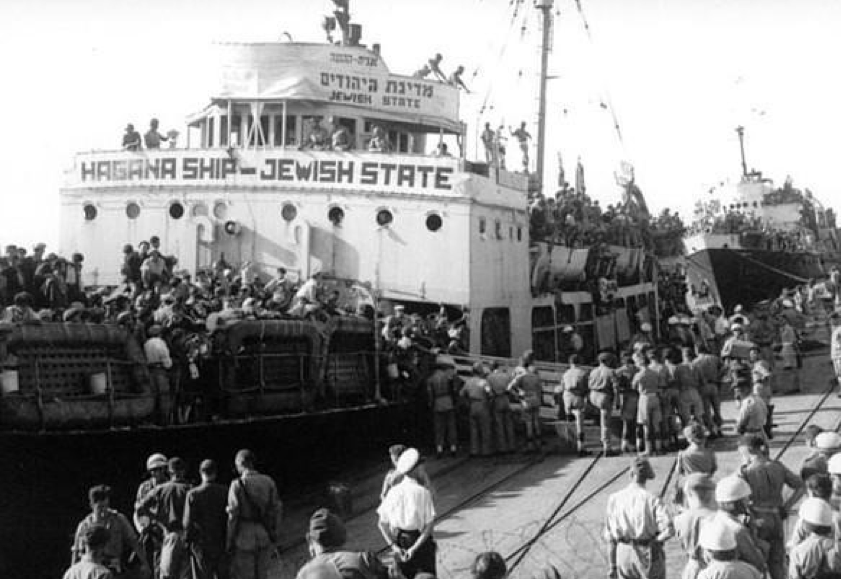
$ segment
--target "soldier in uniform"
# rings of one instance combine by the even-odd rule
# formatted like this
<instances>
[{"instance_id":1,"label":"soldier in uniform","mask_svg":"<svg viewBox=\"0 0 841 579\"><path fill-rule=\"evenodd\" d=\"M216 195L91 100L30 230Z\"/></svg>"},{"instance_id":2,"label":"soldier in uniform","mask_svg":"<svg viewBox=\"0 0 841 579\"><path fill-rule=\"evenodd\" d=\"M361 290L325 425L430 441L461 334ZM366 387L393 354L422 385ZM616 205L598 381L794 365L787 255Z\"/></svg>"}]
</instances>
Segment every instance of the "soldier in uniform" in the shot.
<instances>
[{"instance_id":1,"label":"soldier in uniform","mask_svg":"<svg viewBox=\"0 0 841 579\"><path fill-rule=\"evenodd\" d=\"M427 380L428 399L432 408L434 436L437 456L443 454L446 444L449 444L450 454L455 455L457 451L457 440L455 410L455 390L454 386L455 364L449 356L437 356L435 366L432 374Z\"/></svg>"},{"instance_id":2,"label":"soldier in uniform","mask_svg":"<svg viewBox=\"0 0 841 579\"><path fill-rule=\"evenodd\" d=\"M590 453L585 449L585 435L583 427L583 413L586 408L586 395L588 388L588 375L587 370L578 366L580 359L577 354L573 354L568 358L569 369L565 371L561 378L560 388L562 393L563 403L567 415L571 415L575 418L577 447L579 456L585 456Z\"/></svg>"},{"instance_id":3,"label":"soldier in uniform","mask_svg":"<svg viewBox=\"0 0 841 579\"><path fill-rule=\"evenodd\" d=\"M800 471L800 478L805 481L811 474L818 473L828 474L828 462L832 456L841 451L841 435L832 431L824 431L815 435L809 446L814 448L811 454L806 457L803 462Z\"/></svg>"},{"instance_id":4,"label":"soldier in uniform","mask_svg":"<svg viewBox=\"0 0 841 579\"><path fill-rule=\"evenodd\" d=\"M646 483L654 478L655 474L648 460L642 457L638 457L633 460L630 473L631 483L624 489L611 495L608 500L606 522L606 533L611 544L616 545L615 560L611 561L611 576L623 579L664 579L666 570L663 543L673 535L673 525L665 506L657 496L646 490Z\"/></svg>"},{"instance_id":5,"label":"soldier in uniform","mask_svg":"<svg viewBox=\"0 0 841 579\"><path fill-rule=\"evenodd\" d=\"M530 357L524 354L522 364L522 370L512 381L508 389L520 398L523 408L523 418L525 425L527 451L537 451L542 442L541 435L540 409L542 400L542 382Z\"/></svg>"},{"instance_id":6,"label":"soldier in uniform","mask_svg":"<svg viewBox=\"0 0 841 579\"><path fill-rule=\"evenodd\" d=\"M715 484L709 475L699 473L695 473L688 476L683 484L683 492L687 509L675 517L674 524L676 535L688 557L687 563L682 574L682 579L695 579L697 574L704 564L702 549L699 544L699 534L703 525L712 520L716 513L714 497Z\"/></svg>"},{"instance_id":7,"label":"soldier in uniform","mask_svg":"<svg viewBox=\"0 0 841 579\"><path fill-rule=\"evenodd\" d=\"M472 369L473 376L467 380L458 394L467 400L469 405L470 437L470 456L490 456L492 452L490 404L493 393L489 384L485 377L485 369L482 362L475 362Z\"/></svg>"},{"instance_id":8,"label":"soldier in uniform","mask_svg":"<svg viewBox=\"0 0 841 579\"><path fill-rule=\"evenodd\" d=\"M752 514L750 510L750 504L751 488L744 480L736 476L727 476L716 483L715 498L719 508L713 520L734 534L736 544L735 548L736 558L753 566L763 575L767 569L766 559L754 534Z\"/></svg>"},{"instance_id":9,"label":"soldier in uniform","mask_svg":"<svg viewBox=\"0 0 841 579\"><path fill-rule=\"evenodd\" d=\"M841 510L841 452L831 457L828 462L828 471L832 479L832 493L830 503L835 510Z\"/></svg>"},{"instance_id":10,"label":"soldier in uniform","mask_svg":"<svg viewBox=\"0 0 841 579\"><path fill-rule=\"evenodd\" d=\"M792 548L789 554L788 579L805 579L837 577L841 577L841 554L836 539L833 535L834 520L832 508L827 502L817 498L807 498L801 506L800 511L800 516L803 523L804 530L808 532L806 539Z\"/></svg>"},{"instance_id":11,"label":"soldier in uniform","mask_svg":"<svg viewBox=\"0 0 841 579\"><path fill-rule=\"evenodd\" d=\"M644 354L637 352L634 356L634 363L639 369L632 379L632 388L639 393L637 418L638 428L637 443L636 447L638 452L645 448L647 453L652 454L661 450L661 442L657 432L661 421L661 411L659 393L661 381L661 375L649 366L648 360Z\"/></svg>"},{"instance_id":12,"label":"soldier in uniform","mask_svg":"<svg viewBox=\"0 0 841 579\"><path fill-rule=\"evenodd\" d=\"M744 440L749 456L749 462L741 467L739 475L750 485L754 513L757 518L758 537L769 543L768 568L771 579L784 579L786 574L785 563L785 530L782 515L784 504L781 491L786 486L796 490L803 486L802 480L780 462L769 458L766 440L763 436L753 435Z\"/></svg>"},{"instance_id":13,"label":"soldier in uniform","mask_svg":"<svg viewBox=\"0 0 841 579\"><path fill-rule=\"evenodd\" d=\"M711 430L712 423L704 413L704 407L700 394L701 378L699 373L692 363L694 356L694 348L684 347L681 350L681 361L674 368L674 374L679 391L678 398L679 411L683 429L687 427L691 422L700 420Z\"/></svg>"},{"instance_id":14,"label":"soldier in uniform","mask_svg":"<svg viewBox=\"0 0 841 579\"><path fill-rule=\"evenodd\" d=\"M633 378L639 370L634 364L632 355L628 352L622 354L622 365L616 371L620 410L622 422L622 437L621 448L622 452L634 452L636 440L639 393L634 389L632 384Z\"/></svg>"},{"instance_id":15,"label":"soldier in uniform","mask_svg":"<svg viewBox=\"0 0 841 579\"><path fill-rule=\"evenodd\" d=\"M738 546L736 537L732 529L718 521L713 520L701 529L699 539L699 545L704 551L708 563L705 568L698 573L697 579L761 579L762 575L757 569L746 562L738 558L737 553Z\"/></svg>"},{"instance_id":16,"label":"soldier in uniform","mask_svg":"<svg viewBox=\"0 0 841 579\"><path fill-rule=\"evenodd\" d=\"M165 455L158 453L154 453L147 458L146 467L149 477L140 484L136 494L133 519L134 524L139 534L139 543L150 566L157 569L157 563L163 539L163 528L146 515L140 515L137 510L142 501L155 487L164 483L168 480L167 471L168 461Z\"/></svg>"},{"instance_id":17,"label":"soldier in uniform","mask_svg":"<svg viewBox=\"0 0 841 579\"><path fill-rule=\"evenodd\" d=\"M721 426L723 422L721 414L721 405L719 387L721 368L719 357L711 354L707 346L700 344L696 346L697 357L691 363L696 369L701 381L701 396L704 415L709 416L712 426L709 438L713 439L722 436Z\"/></svg>"},{"instance_id":18,"label":"soldier in uniform","mask_svg":"<svg viewBox=\"0 0 841 579\"><path fill-rule=\"evenodd\" d=\"M769 439L773 438L772 427L773 420L772 416L774 407L771 403L772 392L771 385L771 381L772 373L770 364L761 355L761 351L759 347L755 346L749 350L749 361L751 365L751 376L752 388L755 394L761 398L766 405L767 410L766 423L764 426L765 434Z\"/></svg>"},{"instance_id":19,"label":"soldier in uniform","mask_svg":"<svg viewBox=\"0 0 841 579\"><path fill-rule=\"evenodd\" d=\"M765 435L765 427L767 419L767 408L762 400L750 390L750 385L745 382L740 382L736 384L735 393L742 398L736 422L736 431L740 434L760 434L764 439Z\"/></svg>"},{"instance_id":20,"label":"soldier in uniform","mask_svg":"<svg viewBox=\"0 0 841 579\"><path fill-rule=\"evenodd\" d=\"M603 352L598 355L598 366L590 372L588 383L590 403L600 411L600 434L603 453L607 456L612 456L617 453L611 448L610 437L610 423L617 384L613 369L608 365L612 358L611 354Z\"/></svg>"},{"instance_id":21,"label":"soldier in uniform","mask_svg":"<svg viewBox=\"0 0 841 579\"><path fill-rule=\"evenodd\" d=\"M512 412L507 390L511 377L506 368L502 367L495 360L491 365L491 373L486 377L491 388L493 397L491 410L492 420L492 428L496 443L496 450L501 453L508 453L514 451L516 447L516 442Z\"/></svg>"},{"instance_id":22,"label":"soldier in uniform","mask_svg":"<svg viewBox=\"0 0 841 579\"><path fill-rule=\"evenodd\" d=\"M673 373L664 362L669 360L671 353L671 348L664 348L659 352L651 351L649 368L659 376L658 393L660 397L661 425L660 434L664 449L676 450L678 442L677 438L676 411L679 400L679 390Z\"/></svg>"}]
</instances>

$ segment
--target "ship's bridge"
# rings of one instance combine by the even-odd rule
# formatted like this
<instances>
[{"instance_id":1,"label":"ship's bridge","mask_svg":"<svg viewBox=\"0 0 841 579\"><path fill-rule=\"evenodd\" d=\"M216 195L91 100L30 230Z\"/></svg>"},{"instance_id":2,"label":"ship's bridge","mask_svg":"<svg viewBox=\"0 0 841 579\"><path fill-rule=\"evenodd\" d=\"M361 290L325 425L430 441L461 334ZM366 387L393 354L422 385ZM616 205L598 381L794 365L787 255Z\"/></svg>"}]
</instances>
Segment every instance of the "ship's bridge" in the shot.
<instances>
[{"instance_id":1,"label":"ship's bridge","mask_svg":"<svg viewBox=\"0 0 841 579\"><path fill-rule=\"evenodd\" d=\"M366 150L376 127L381 129L398 153L424 153L428 135L463 134L464 128L459 119L459 93L455 87L440 82L404 76L391 73L379 53L361 46L297 43L227 43L216 46L219 75L208 106L188 118L189 140L205 148L224 147L295 147L307 144L317 122L325 129L341 126L350 134L353 149Z\"/></svg>"}]
</instances>

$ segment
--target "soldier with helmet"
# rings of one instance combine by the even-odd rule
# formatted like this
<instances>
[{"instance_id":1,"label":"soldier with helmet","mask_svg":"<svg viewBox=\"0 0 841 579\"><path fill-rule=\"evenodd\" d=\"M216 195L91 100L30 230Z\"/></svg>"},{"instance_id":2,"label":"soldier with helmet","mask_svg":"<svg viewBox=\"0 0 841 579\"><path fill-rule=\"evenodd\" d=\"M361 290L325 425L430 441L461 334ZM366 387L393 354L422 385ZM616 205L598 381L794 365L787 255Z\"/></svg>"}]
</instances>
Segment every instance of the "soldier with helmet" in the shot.
<instances>
[{"instance_id":1,"label":"soldier with helmet","mask_svg":"<svg viewBox=\"0 0 841 579\"><path fill-rule=\"evenodd\" d=\"M470 456L490 456L492 453L491 428L490 403L494 393L485 377L485 369L482 362L475 362L472 368L472 375L461 388L459 395L467 400L469 405L470 441Z\"/></svg>"},{"instance_id":2,"label":"soldier with helmet","mask_svg":"<svg viewBox=\"0 0 841 579\"><path fill-rule=\"evenodd\" d=\"M833 535L834 521L832 508L826 501L816 498L808 498L802 504L800 510L800 516L804 529L808 534L807 538L792 548L789 554L788 579L804 579L838 577L841 573L841 556L836 539Z\"/></svg>"},{"instance_id":3,"label":"soldier with helmet","mask_svg":"<svg viewBox=\"0 0 841 579\"><path fill-rule=\"evenodd\" d=\"M139 542L149 564L152 568L156 568L157 562L163 539L163 528L152 520L148 515L139 513L138 508L155 487L168 481L168 460L166 456L160 453L154 453L147 458L146 467L149 477L139 485L136 495L133 519L134 525L139 534Z\"/></svg>"},{"instance_id":4,"label":"soldier with helmet","mask_svg":"<svg viewBox=\"0 0 841 579\"><path fill-rule=\"evenodd\" d=\"M703 549L707 562L706 567L698 573L697 579L762 579L762 573L744 560L740 560L737 553L738 546L736 536L731 527L714 520L701 528L699 535L699 546Z\"/></svg>"},{"instance_id":5,"label":"soldier with helmet","mask_svg":"<svg viewBox=\"0 0 841 579\"><path fill-rule=\"evenodd\" d=\"M611 577L617 577L621 579L649 579L665 577L665 554L663 543L673 535L674 531L672 521L664 505L660 499L645 488L648 481L654 479L655 474L649 461L643 457L637 457L632 461L630 471L631 482L626 488L611 495L608 499L606 519L606 534L611 544Z\"/></svg>"},{"instance_id":6,"label":"soldier with helmet","mask_svg":"<svg viewBox=\"0 0 841 579\"><path fill-rule=\"evenodd\" d=\"M712 521L729 530L735 538L735 549L736 558L753 566L763 575L767 569L766 559L753 532L753 520L750 506L751 488L743 479L736 476L727 476L717 483L715 491L715 499L720 507Z\"/></svg>"}]
</instances>

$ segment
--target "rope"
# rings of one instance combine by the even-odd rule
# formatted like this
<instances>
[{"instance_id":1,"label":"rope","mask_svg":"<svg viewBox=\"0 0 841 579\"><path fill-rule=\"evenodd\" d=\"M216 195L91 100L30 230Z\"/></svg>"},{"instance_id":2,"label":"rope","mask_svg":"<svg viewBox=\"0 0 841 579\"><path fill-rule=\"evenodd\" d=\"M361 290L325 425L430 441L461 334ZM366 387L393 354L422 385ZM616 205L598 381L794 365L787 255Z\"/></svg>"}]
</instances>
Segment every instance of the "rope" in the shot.
<instances>
[{"instance_id":1,"label":"rope","mask_svg":"<svg viewBox=\"0 0 841 579\"><path fill-rule=\"evenodd\" d=\"M806 278L800 277L780 269L774 267L752 258L746 255L744 255L734 250L729 250L740 258L752 263L779 275L784 276L801 283L808 283L810 279Z\"/></svg>"}]
</instances>

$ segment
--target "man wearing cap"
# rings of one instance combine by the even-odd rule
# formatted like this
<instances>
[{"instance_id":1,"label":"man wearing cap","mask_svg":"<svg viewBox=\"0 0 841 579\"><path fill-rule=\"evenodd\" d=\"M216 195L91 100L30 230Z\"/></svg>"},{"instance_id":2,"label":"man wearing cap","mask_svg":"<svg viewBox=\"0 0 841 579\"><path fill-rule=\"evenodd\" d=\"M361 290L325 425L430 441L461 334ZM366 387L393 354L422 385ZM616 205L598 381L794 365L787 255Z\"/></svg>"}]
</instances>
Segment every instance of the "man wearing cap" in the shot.
<instances>
[{"instance_id":1,"label":"man wearing cap","mask_svg":"<svg viewBox=\"0 0 841 579\"><path fill-rule=\"evenodd\" d=\"M149 516L138 512L138 507L154 488L166 482L168 478L167 474L168 462L167 457L160 453L154 453L147 458L146 467L149 477L140 484L136 494L133 518L134 525L139 533L139 541L149 565L156 568L163 537L163 528Z\"/></svg>"},{"instance_id":2,"label":"man wearing cap","mask_svg":"<svg viewBox=\"0 0 841 579\"><path fill-rule=\"evenodd\" d=\"M184 540L184 530L183 523L186 498L191 486L186 480L186 465L181 458L173 457L168 462L169 481L155 487L140 503L137 509L138 513L148 515L165 529L160 555L159 571L161 579L178 579L186 577L189 570L189 557Z\"/></svg>"},{"instance_id":3,"label":"man wearing cap","mask_svg":"<svg viewBox=\"0 0 841 579\"><path fill-rule=\"evenodd\" d=\"M688 557L688 562L684 569L682 579L694 579L704 563L702 550L699 544L699 534L704 525L711 521L715 515L716 511L714 496L715 485L710 476L700 473L695 473L688 476L684 482L682 488L687 508L674 518L675 533Z\"/></svg>"},{"instance_id":4,"label":"man wearing cap","mask_svg":"<svg viewBox=\"0 0 841 579\"><path fill-rule=\"evenodd\" d=\"M762 579L762 573L751 565L738 557L738 544L734 531L726 525L714 520L703 526L699 534L699 545L704 551L708 562L705 568L698 573L697 579Z\"/></svg>"},{"instance_id":5,"label":"man wearing cap","mask_svg":"<svg viewBox=\"0 0 841 579\"><path fill-rule=\"evenodd\" d=\"M697 372L701 382L701 388L700 392L705 416L709 416L712 427L710 431L710 438L721 437L723 420L721 414L721 405L719 387L721 375L721 366L719 358L711 353L708 347L699 343L696 347L696 356L692 363Z\"/></svg>"},{"instance_id":6,"label":"man wearing cap","mask_svg":"<svg viewBox=\"0 0 841 579\"><path fill-rule=\"evenodd\" d=\"M342 549L346 542L347 535L345 527L341 519L327 509L319 509L311 516L306 538L311 559L299 571L295 579L320 579L326 577L351 577L365 579L384 579L388 577L389 571L372 552L356 552Z\"/></svg>"},{"instance_id":7,"label":"man wearing cap","mask_svg":"<svg viewBox=\"0 0 841 579\"><path fill-rule=\"evenodd\" d=\"M234 579L267 579L271 557L277 537L277 519L281 508L275 482L268 476L256 471L254 455L250 450L242 449L235 456L235 467L240 476L231 483L228 494L228 516L227 549L232 555L232 575Z\"/></svg>"},{"instance_id":8,"label":"man wearing cap","mask_svg":"<svg viewBox=\"0 0 841 579\"><path fill-rule=\"evenodd\" d=\"M630 471L631 483L624 489L608 497L606 521L606 533L612 545L616 545L615 567L611 569L611 575L624 579L659 579L665 577L665 552L662 544L673 535L674 531L671 519L661 500L645 488L647 482L656 476L647 458L637 457L632 461Z\"/></svg>"},{"instance_id":9,"label":"man wearing cap","mask_svg":"<svg viewBox=\"0 0 841 579\"><path fill-rule=\"evenodd\" d=\"M640 325L640 331L633 336L629 343L634 352L643 350L647 346L653 345L655 341L652 334L652 327L650 323L646 321Z\"/></svg>"},{"instance_id":10,"label":"man wearing cap","mask_svg":"<svg viewBox=\"0 0 841 579\"><path fill-rule=\"evenodd\" d=\"M457 438L455 408L455 364L452 357L440 355L436 358L434 369L426 383L429 403L432 411L434 436L437 456L442 455L447 444L452 455L457 453Z\"/></svg>"},{"instance_id":11,"label":"man wearing cap","mask_svg":"<svg viewBox=\"0 0 841 579\"><path fill-rule=\"evenodd\" d=\"M736 305L734 308L734 314L730 316L729 320L731 327L737 324L743 327L747 327L750 322L748 318L745 314L744 309L742 305Z\"/></svg>"},{"instance_id":12,"label":"man wearing cap","mask_svg":"<svg viewBox=\"0 0 841 579\"><path fill-rule=\"evenodd\" d=\"M724 343L721 350L721 357L725 360L732 358L742 359L747 357L749 348L754 344L747 339L744 331L744 327L740 324L733 324L731 327L732 334Z\"/></svg>"},{"instance_id":13,"label":"man wearing cap","mask_svg":"<svg viewBox=\"0 0 841 579\"><path fill-rule=\"evenodd\" d=\"M610 423L612 415L613 402L617 387L617 381L613 369L608 366L613 357L610 353L603 352L598 355L598 366L590 372L588 380L589 398L591 404L600 411L600 435L603 453L607 456L612 456L617 453L611 448L610 433Z\"/></svg>"},{"instance_id":14,"label":"man wearing cap","mask_svg":"<svg viewBox=\"0 0 841 579\"><path fill-rule=\"evenodd\" d=\"M462 398L466 399L469 405L470 439L470 456L488 456L492 454L490 407L490 403L493 393L488 382L485 378L485 369L482 362L475 362L472 368L472 376L466 380L459 393Z\"/></svg>"},{"instance_id":15,"label":"man wearing cap","mask_svg":"<svg viewBox=\"0 0 841 579\"><path fill-rule=\"evenodd\" d=\"M391 489L377 510L380 530L384 538L394 553L400 571L406 579L413 579L418 574L424 572L436 575L436 547L432 534L436 514L433 503L431 492L418 482L416 470L419 460L419 454L416 449L410 448L403 452L398 460L396 470L403 475L403 479Z\"/></svg>"},{"instance_id":16,"label":"man wearing cap","mask_svg":"<svg viewBox=\"0 0 841 579\"><path fill-rule=\"evenodd\" d=\"M187 493L184 514L183 526L186 532L186 539L192 555L194 579L227 579L229 564L226 551L227 507L227 488L216 482L217 468L214 461L207 459L200 464L201 484Z\"/></svg>"},{"instance_id":17,"label":"man wearing cap","mask_svg":"<svg viewBox=\"0 0 841 579\"><path fill-rule=\"evenodd\" d=\"M111 489L105 485L96 485L89 490L89 502L92 512L80 522L76 530L72 553L74 563L80 561L86 553L85 540L92 528L100 527L108 530L108 536L101 548L101 564L111 571L115 579L124 577L124 565L132 554L138 559L141 571L147 569L146 559L139 545L135 534L127 518L123 515L110 507Z\"/></svg>"},{"instance_id":18,"label":"man wearing cap","mask_svg":"<svg viewBox=\"0 0 841 579\"><path fill-rule=\"evenodd\" d=\"M512 378L507 369L494 360L491 364L491 373L486 377L492 392L492 405L491 410L492 428L496 444L496 450L501 453L513 452L516 447L516 442L513 417L507 388Z\"/></svg>"},{"instance_id":19,"label":"man wearing cap","mask_svg":"<svg viewBox=\"0 0 841 579\"><path fill-rule=\"evenodd\" d=\"M767 569L767 563L753 530L753 522L750 507L751 488L744 480L736 476L727 476L717 483L715 491L715 499L718 504L719 509L714 518L714 522L728 529L733 533L736 543L736 558L753 566L763 575ZM767 542L762 545L767 547Z\"/></svg>"},{"instance_id":20,"label":"man wearing cap","mask_svg":"<svg viewBox=\"0 0 841 579\"><path fill-rule=\"evenodd\" d=\"M782 492L785 485L795 490L803 486L802 480L795 474L780 462L769 458L766 440L763 436L754 434L744 441L748 454L748 463L741 466L739 474L750 486L753 510L757 518L758 537L769 543L768 566L771 579L785 579L785 531L782 516L784 504Z\"/></svg>"},{"instance_id":21,"label":"man wearing cap","mask_svg":"<svg viewBox=\"0 0 841 579\"><path fill-rule=\"evenodd\" d=\"M833 534L834 519L832 508L827 502L817 498L807 498L800 507L800 517L805 531L809 533L806 539L792 548L789 555L788 579L811 579L821 577L839 576L841 572L841 554L838 549L838 544Z\"/></svg>"}]
</instances>

